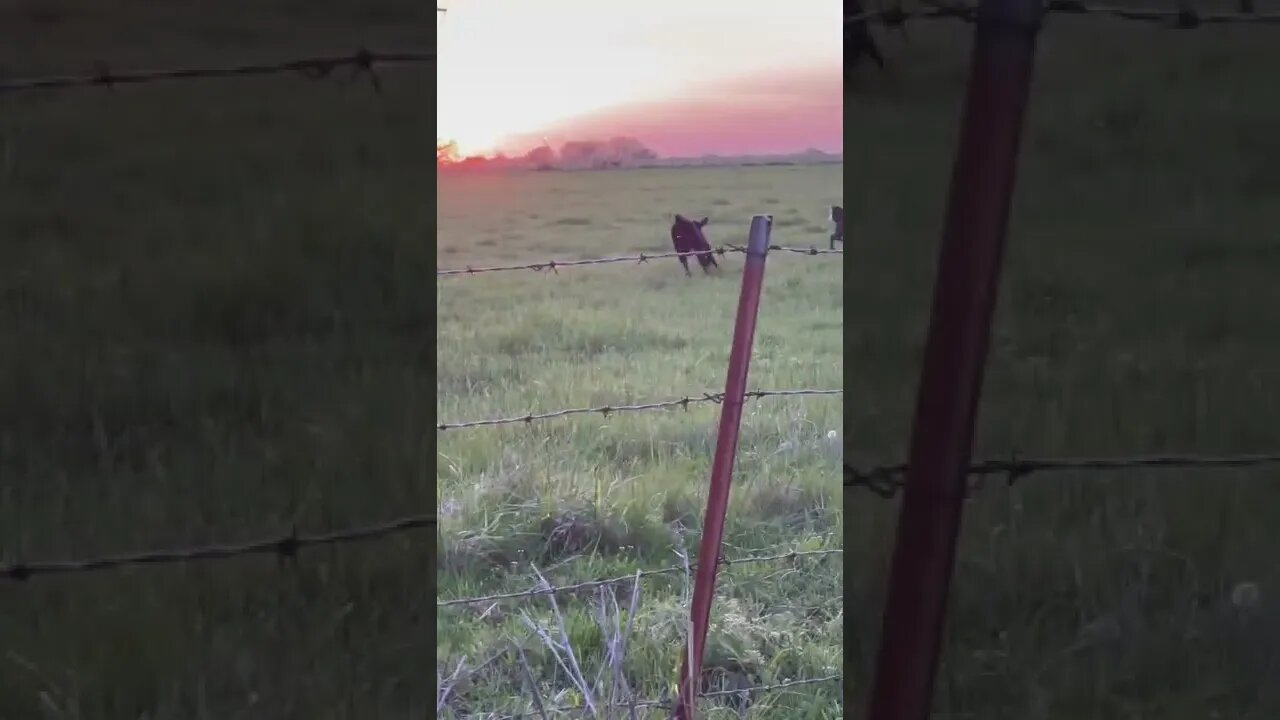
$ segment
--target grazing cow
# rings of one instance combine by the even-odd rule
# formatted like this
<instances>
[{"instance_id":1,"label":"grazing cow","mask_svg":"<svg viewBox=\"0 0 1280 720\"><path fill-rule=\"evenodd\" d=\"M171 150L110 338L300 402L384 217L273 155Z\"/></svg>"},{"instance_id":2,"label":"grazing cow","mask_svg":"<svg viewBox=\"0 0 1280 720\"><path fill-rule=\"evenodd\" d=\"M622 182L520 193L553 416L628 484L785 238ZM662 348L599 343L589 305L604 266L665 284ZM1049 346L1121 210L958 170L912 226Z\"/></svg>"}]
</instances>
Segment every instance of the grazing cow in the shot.
<instances>
[{"instance_id":1,"label":"grazing cow","mask_svg":"<svg viewBox=\"0 0 1280 720\"><path fill-rule=\"evenodd\" d=\"M709 274L712 266L719 268L702 229L708 222L707 218L695 221L688 219L676 213L670 232L674 248L677 253L689 253L698 252L696 256L704 272ZM682 255L678 258L684 269L686 275L691 277L686 255Z\"/></svg>"},{"instance_id":2,"label":"grazing cow","mask_svg":"<svg viewBox=\"0 0 1280 720\"><path fill-rule=\"evenodd\" d=\"M831 221L835 226L834 232L830 235L830 249L833 249L836 242L844 243L844 212L842 206L831 206L829 216Z\"/></svg>"},{"instance_id":3,"label":"grazing cow","mask_svg":"<svg viewBox=\"0 0 1280 720\"><path fill-rule=\"evenodd\" d=\"M844 0L845 16L844 30L845 34L846 62L847 69L856 68L864 55L870 57L878 66L881 70L885 70L885 61L869 28L869 23L865 17L861 0Z\"/></svg>"}]
</instances>

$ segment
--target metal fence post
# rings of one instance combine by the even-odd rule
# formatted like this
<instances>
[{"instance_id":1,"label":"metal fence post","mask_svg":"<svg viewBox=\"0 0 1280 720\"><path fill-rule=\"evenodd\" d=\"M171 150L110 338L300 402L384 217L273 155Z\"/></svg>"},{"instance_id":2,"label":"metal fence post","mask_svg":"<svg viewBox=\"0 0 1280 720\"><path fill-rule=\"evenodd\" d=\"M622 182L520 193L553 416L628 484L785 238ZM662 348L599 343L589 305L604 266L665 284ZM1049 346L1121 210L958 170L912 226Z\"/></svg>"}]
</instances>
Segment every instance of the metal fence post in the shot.
<instances>
[{"instance_id":1,"label":"metal fence post","mask_svg":"<svg viewBox=\"0 0 1280 720\"><path fill-rule=\"evenodd\" d=\"M965 492L975 422L996 299L1023 119L1028 96L1036 41L1043 10L1043 0L983 0L979 5L968 87L937 270L931 316L917 398L907 474L889 580L877 664L867 720L925 720L929 715Z\"/></svg>"},{"instance_id":2,"label":"metal fence post","mask_svg":"<svg viewBox=\"0 0 1280 720\"><path fill-rule=\"evenodd\" d=\"M710 614L718 567L733 468L739 437L739 431L764 271L769 244L772 216L757 215L752 218L731 348L717 440L711 473L709 491L699 551L691 609L691 635L682 663L679 697L673 716L676 720L693 720Z\"/></svg>"}]
</instances>

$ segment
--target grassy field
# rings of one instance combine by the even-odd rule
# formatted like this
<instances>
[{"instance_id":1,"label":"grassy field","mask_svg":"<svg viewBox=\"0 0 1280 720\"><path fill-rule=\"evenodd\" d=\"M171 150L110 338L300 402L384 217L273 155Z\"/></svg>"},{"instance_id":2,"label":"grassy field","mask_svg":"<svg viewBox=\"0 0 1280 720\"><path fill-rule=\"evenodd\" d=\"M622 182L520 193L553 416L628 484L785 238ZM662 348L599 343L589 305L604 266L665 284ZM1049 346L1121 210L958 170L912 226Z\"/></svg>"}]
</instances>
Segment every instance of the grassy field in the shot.
<instances>
[{"instance_id":1,"label":"grassy field","mask_svg":"<svg viewBox=\"0 0 1280 720\"><path fill-rule=\"evenodd\" d=\"M556 585L682 564L677 552L696 553L718 413L715 405L673 411L565 417L531 424L446 431L438 437L439 595L443 599L525 590L535 586L534 566ZM557 275L527 271L441 279L437 292L437 412L442 421L521 415L531 411L672 399L722 389L742 267L741 255L727 255L718 275L686 278L676 259L561 270ZM841 166L647 170L509 175L442 176L439 194L439 261L441 268L670 251L670 215L709 216L710 243L743 243L752 213L774 214L773 243L827 246L827 206L841 198ZM835 479L840 451L841 398L762 398L747 405L725 538L726 558L839 548L842 510ZM841 555L735 566L721 573L707 660L707 690L730 689L840 673L842 644ZM437 664L446 677L463 666L449 710L457 716L534 710L518 650L546 706L577 704L585 699L529 623L561 639L556 613L545 596L440 608ZM606 696L616 669L640 698L658 698L673 687L688 615L688 581L682 572L643 581L632 612L631 587L558 596L558 619L589 684L605 671L593 694ZM749 386L760 389L841 387L841 267L838 259L774 253L769 260ZM736 695L705 700L703 717L840 718L839 683L829 682L763 694L744 704ZM620 663L609 659L621 638L628 643Z\"/></svg>"},{"instance_id":2,"label":"grassy field","mask_svg":"<svg viewBox=\"0 0 1280 720\"><path fill-rule=\"evenodd\" d=\"M1043 32L977 443L979 457L1121 455L1180 451L1226 453L1280 450L1280 283L1280 141L1280 98L1273 90L1280 35L1263 27L1214 27L1183 33L1138 24L1053 17ZM1276 469L1032 476L1011 489L992 482L967 508L936 701L938 718L1271 718L1280 710L1280 576ZM915 24L908 45L892 34L882 41L896 63L892 79L857 72L847 87L850 234L846 296L847 440L851 462L899 462L905 451L968 50L968 26ZM845 606L851 712L865 708L897 505L854 490L845 503L850 592ZM1247 583L1261 590L1257 603L1248 602Z\"/></svg>"},{"instance_id":3,"label":"grassy field","mask_svg":"<svg viewBox=\"0 0 1280 720\"><path fill-rule=\"evenodd\" d=\"M160 84L0 97L0 557L7 561L79 557L218 541L237 541L372 522L432 508L432 315L434 205L430 196L431 67L382 70L382 95L342 73L326 84L291 76ZM433 588L430 533L303 553L295 565L264 557L0 583L0 719L403 718L429 715ZM6 76L91 72L100 59L116 70L266 60L427 44L431 8L408 2L14 2L0 1L0 71Z\"/></svg>"}]
</instances>

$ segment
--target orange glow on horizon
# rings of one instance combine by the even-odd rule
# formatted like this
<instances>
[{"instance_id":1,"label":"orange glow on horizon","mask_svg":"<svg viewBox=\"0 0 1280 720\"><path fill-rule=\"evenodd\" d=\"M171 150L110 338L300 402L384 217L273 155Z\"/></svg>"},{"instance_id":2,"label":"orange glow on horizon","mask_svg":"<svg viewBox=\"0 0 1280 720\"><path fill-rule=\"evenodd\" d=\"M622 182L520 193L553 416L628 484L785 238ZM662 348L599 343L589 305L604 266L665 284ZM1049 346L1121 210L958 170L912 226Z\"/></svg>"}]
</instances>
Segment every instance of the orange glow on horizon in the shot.
<instances>
[{"instance_id":1,"label":"orange glow on horizon","mask_svg":"<svg viewBox=\"0 0 1280 720\"><path fill-rule=\"evenodd\" d=\"M456 142L460 155L521 154L530 148L529 138L539 137L556 125L621 106L665 101L724 79L800 66L829 65L836 68L842 64L842 3L835 0L795 0L785 3L742 3L737 0L654 0L639 14L633 4L578 0L452 0L438 17L437 118L438 137Z\"/></svg>"},{"instance_id":2,"label":"orange glow on horizon","mask_svg":"<svg viewBox=\"0 0 1280 720\"><path fill-rule=\"evenodd\" d=\"M496 149L503 139L503 136L495 134L485 135L481 132L468 132L457 137L441 137L438 142L452 142L456 146L459 159L474 156L490 156L496 153Z\"/></svg>"}]
</instances>

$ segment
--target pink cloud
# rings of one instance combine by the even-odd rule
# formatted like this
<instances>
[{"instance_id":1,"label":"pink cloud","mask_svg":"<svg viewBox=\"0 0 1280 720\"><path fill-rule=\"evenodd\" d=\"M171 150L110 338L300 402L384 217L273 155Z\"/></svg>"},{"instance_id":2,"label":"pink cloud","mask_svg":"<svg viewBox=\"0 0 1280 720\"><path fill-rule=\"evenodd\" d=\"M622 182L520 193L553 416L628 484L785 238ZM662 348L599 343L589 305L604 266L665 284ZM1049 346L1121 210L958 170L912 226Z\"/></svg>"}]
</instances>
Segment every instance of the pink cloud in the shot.
<instances>
[{"instance_id":1,"label":"pink cloud","mask_svg":"<svg viewBox=\"0 0 1280 720\"><path fill-rule=\"evenodd\" d=\"M813 147L830 153L843 150L843 68L837 67L800 70L787 70L726 81L692 90L685 94L657 101L622 105L557 123L540 136L524 135L506 143L513 151L541 143L543 136L554 145L573 139L602 139L619 135L636 137L663 156L677 156L793 153Z\"/></svg>"}]
</instances>

